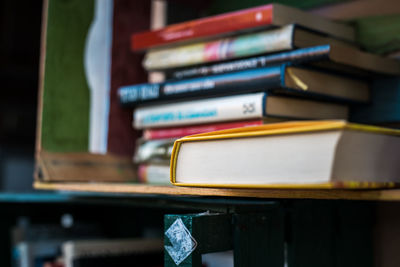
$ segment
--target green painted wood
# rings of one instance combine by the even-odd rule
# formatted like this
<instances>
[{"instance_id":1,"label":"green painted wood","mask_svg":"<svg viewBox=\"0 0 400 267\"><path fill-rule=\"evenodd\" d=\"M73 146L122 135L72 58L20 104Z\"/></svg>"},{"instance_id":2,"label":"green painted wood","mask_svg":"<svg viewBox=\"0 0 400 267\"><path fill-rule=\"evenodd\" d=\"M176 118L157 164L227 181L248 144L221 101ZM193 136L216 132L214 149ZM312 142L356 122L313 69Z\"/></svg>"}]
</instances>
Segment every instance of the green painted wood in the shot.
<instances>
[{"instance_id":1,"label":"green painted wood","mask_svg":"<svg viewBox=\"0 0 400 267\"><path fill-rule=\"evenodd\" d=\"M325 201L316 201L306 200L293 202L288 209L287 217L288 221L287 238L288 267L318 267L322 266L327 267L332 267L336 266L335 249L334 205L333 202Z\"/></svg>"},{"instance_id":2,"label":"green painted wood","mask_svg":"<svg viewBox=\"0 0 400 267\"><path fill-rule=\"evenodd\" d=\"M231 215L227 214L218 214L200 213L198 214L170 215L164 215L164 231L167 231L177 219L181 219L188 230L197 243L197 247L183 262L178 265L181 267L194 267L201 266L201 254L224 251L232 249L232 234L231 221L232 223ZM172 259L167 251L165 251L164 260L164 266L176 266L175 262ZM172 245L168 237L164 236L164 242L165 246L170 246Z\"/></svg>"},{"instance_id":3,"label":"green painted wood","mask_svg":"<svg viewBox=\"0 0 400 267\"><path fill-rule=\"evenodd\" d=\"M87 32L92 21L94 9L94 0L88 0L83 1L77 0L48 0L48 11L46 43L45 69L43 85L43 94L42 133L41 137L43 149L53 152L79 152L88 150L89 128L89 102L90 94L84 71L84 50Z\"/></svg>"},{"instance_id":4,"label":"green painted wood","mask_svg":"<svg viewBox=\"0 0 400 267\"><path fill-rule=\"evenodd\" d=\"M184 224L191 234L193 233L193 216L191 215L165 215L164 218L164 232L168 230L168 229L178 218L182 219L182 220ZM185 267L200 267L201 265L201 254L199 250L195 250L178 266ZM164 252L164 265L165 267L169 267L176 266L175 262L173 260L169 254L165 249ZM172 245L169 239L165 236L164 237L164 245L166 246L170 246Z\"/></svg>"},{"instance_id":5,"label":"green painted wood","mask_svg":"<svg viewBox=\"0 0 400 267\"><path fill-rule=\"evenodd\" d=\"M295 266L300 267L305 266L309 267L318 266L345 267L357 267L359 266L372 267L374 262L373 253L373 205L368 202L340 201L313 201L299 201L293 202L288 212L288 235L287 239L288 247L288 263L289 267Z\"/></svg>"},{"instance_id":6,"label":"green painted wood","mask_svg":"<svg viewBox=\"0 0 400 267\"><path fill-rule=\"evenodd\" d=\"M284 218L282 209L279 208L271 211L265 211L261 213L242 213L233 215L234 231L234 261L235 267L256 267L261 266L276 267L280 267L284 266Z\"/></svg>"},{"instance_id":7,"label":"green painted wood","mask_svg":"<svg viewBox=\"0 0 400 267\"><path fill-rule=\"evenodd\" d=\"M374 207L373 203L367 202L351 202L347 201L338 203L336 212L337 218L337 225L335 233L336 249L336 267L370 267L374 266L373 236L374 212Z\"/></svg>"},{"instance_id":8,"label":"green painted wood","mask_svg":"<svg viewBox=\"0 0 400 267\"><path fill-rule=\"evenodd\" d=\"M228 5L227 2L223 0L215 0L211 2L210 7L207 11L207 15L214 14L218 14L242 9L252 7L263 5L271 3L278 3L291 6L293 7L305 9L314 8L330 4L340 3L349 0L305 0L301 1L291 0L278 0L274 1L256 0L245 0L247 1L239 0L231 0Z\"/></svg>"}]
</instances>

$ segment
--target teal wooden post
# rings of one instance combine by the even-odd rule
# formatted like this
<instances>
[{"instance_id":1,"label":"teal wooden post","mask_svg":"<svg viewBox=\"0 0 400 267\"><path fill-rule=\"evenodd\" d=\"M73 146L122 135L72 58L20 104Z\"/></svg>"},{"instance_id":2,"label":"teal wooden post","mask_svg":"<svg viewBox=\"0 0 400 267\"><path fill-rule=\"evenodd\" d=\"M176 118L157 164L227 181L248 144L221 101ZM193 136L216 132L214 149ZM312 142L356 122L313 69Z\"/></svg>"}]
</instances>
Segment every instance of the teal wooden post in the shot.
<instances>
[{"instance_id":1,"label":"teal wooden post","mask_svg":"<svg viewBox=\"0 0 400 267\"><path fill-rule=\"evenodd\" d=\"M256 267L260 266L277 267L284 267L284 214L282 209L276 209L274 210L261 213L237 214L233 215L234 229L234 261L235 267Z\"/></svg>"},{"instance_id":2,"label":"teal wooden post","mask_svg":"<svg viewBox=\"0 0 400 267\"><path fill-rule=\"evenodd\" d=\"M234 261L235 267L251 267L255 266L284 267L284 254L285 224L283 207L272 202L271 205L260 207L248 206L244 207L238 206L233 209L234 214L212 214L206 213L178 215L164 215L164 227L165 233L164 237L165 253L164 258L165 266L196 267L201 266L201 254L224 251L234 249Z\"/></svg>"},{"instance_id":3,"label":"teal wooden post","mask_svg":"<svg viewBox=\"0 0 400 267\"><path fill-rule=\"evenodd\" d=\"M164 266L197 267L201 267L201 254L224 251L232 249L232 217L228 214L221 214L199 213L201 214L167 215L164 216L164 228L165 232L164 239L165 250L164 261Z\"/></svg>"}]
</instances>

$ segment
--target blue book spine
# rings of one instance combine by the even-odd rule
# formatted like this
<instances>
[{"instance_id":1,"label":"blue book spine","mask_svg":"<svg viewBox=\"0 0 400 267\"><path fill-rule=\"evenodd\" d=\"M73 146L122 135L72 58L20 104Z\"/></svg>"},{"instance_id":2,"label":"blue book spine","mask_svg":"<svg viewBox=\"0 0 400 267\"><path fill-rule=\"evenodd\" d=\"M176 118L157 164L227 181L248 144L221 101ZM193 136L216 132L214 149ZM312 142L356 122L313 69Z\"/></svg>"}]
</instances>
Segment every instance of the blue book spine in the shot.
<instances>
[{"instance_id":1,"label":"blue book spine","mask_svg":"<svg viewBox=\"0 0 400 267\"><path fill-rule=\"evenodd\" d=\"M323 45L319 46L304 48L261 56L219 63L206 66L187 68L176 70L167 75L170 77L176 79L190 78L194 77L227 73L232 72L245 70L270 66L285 63L285 62L295 64L316 61L329 58L330 49L331 49L330 45Z\"/></svg>"},{"instance_id":2,"label":"blue book spine","mask_svg":"<svg viewBox=\"0 0 400 267\"><path fill-rule=\"evenodd\" d=\"M188 97L203 96L215 96L223 94L235 94L248 92L263 91L270 89L282 87L282 79L285 65L272 66L274 67L261 68L231 73L182 80L168 81L164 83L154 84L141 84L121 87L118 92L121 105L126 106L135 106L136 104L155 101L170 100L175 100Z\"/></svg>"}]
</instances>

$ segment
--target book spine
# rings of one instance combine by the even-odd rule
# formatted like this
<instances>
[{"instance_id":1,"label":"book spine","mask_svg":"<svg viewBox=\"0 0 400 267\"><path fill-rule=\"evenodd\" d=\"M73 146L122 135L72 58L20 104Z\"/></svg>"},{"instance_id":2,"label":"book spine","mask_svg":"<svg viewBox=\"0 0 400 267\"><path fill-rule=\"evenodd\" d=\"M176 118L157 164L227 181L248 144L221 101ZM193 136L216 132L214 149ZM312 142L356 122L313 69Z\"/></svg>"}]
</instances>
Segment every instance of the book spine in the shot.
<instances>
[{"instance_id":1,"label":"book spine","mask_svg":"<svg viewBox=\"0 0 400 267\"><path fill-rule=\"evenodd\" d=\"M265 93L257 93L253 94L241 95L201 100L191 101L172 104L168 104L159 106L137 108L134 112L134 127L137 129L174 126L182 125L214 123L218 122L227 121L250 120L263 118L264 104Z\"/></svg>"},{"instance_id":2,"label":"book spine","mask_svg":"<svg viewBox=\"0 0 400 267\"><path fill-rule=\"evenodd\" d=\"M133 34L131 40L131 47L133 51L138 51L161 45L169 44L180 41L209 37L221 34L270 25L272 21L273 5L267 5L259 7L252 8L220 15L201 19L195 20L173 25L159 30Z\"/></svg>"},{"instance_id":3,"label":"book spine","mask_svg":"<svg viewBox=\"0 0 400 267\"><path fill-rule=\"evenodd\" d=\"M288 62L295 63L302 63L321 60L327 58L331 49L330 45L323 45L314 47L296 49L296 50L285 52L269 55L250 58L237 60L229 62L219 63L208 66L202 66L177 70L169 74L170 77L176 79L190 78L194 77L219 74L252 69L266 67L276 64L280 64Z\"/></svg>"},{"instance_id":4,"label":"book spine","mask_svg":"<svg viewBox=\"0 0 400 267\"><path fill-rule=\"evenodd\" d=\"M205 42L181 46L150 51L146 54L143 65L147 70L159 70L186 66L236 58L250 56L259 54L292 49L292 41L294 30L294 25L289 25L284 27L258 33L242 35L237 37L217 40L209 42Z\"/></svg>"},{"instance_id":5,"label":"book spine","mask_svg":"<svg viewBox=\"0 0 400 267\"><path fill-rule=\"evenodd\" d=\"M185 136L203 133L208 132L228 129L235 128L252 126L261 125L263 124L263 120L253 120L251 121L243 121L223 123L199 125L195 126L195 125L184 127L165 128L159 129L145 129L143 133L143 137L147 140L151 140L171 138L177 138Z\"/></svg>"},{"instance_id":6,"label":"book spine","mask_svg":"<svg viewBox=\"0 0 400 267\"><path fill-rule=\"evenodd\" d=\"M146 163L169 164L172 149L175 139L171 139L149 140L144 140L142 138L137 147L137 150L134 157L134 162L138 164Z\"/></svg>"},{"instance_id":7,"label":"book spine","mask_svg":"<svg viewBox=\"0 0 400 267\"><path fill-rule=\"evenodd\" d=\"M138 168L138 178L140 183L154 184L165 185L169 185L171 184L170 179L170 168L169 164L167 165L142 164L140 164Z\"/></svg>"},{"instance_id":8,"label":"book spine","mask_svg":"<svg viewBox=\"0 0 400 267\"><path fill-rule=\"evenodd\" d=\"M259 91L264 91L268 89L281 87L281 73L284 71L285 65L280 65L266 68L261 68L232 73L182 80L168 82L156 84L143 84L120 87L118 91L120 102L122 106L134 106L140 103L168 100L176 100L188 97L197 96L208 96L232 93L241 93Z\"/></svg>"}]
</instances>

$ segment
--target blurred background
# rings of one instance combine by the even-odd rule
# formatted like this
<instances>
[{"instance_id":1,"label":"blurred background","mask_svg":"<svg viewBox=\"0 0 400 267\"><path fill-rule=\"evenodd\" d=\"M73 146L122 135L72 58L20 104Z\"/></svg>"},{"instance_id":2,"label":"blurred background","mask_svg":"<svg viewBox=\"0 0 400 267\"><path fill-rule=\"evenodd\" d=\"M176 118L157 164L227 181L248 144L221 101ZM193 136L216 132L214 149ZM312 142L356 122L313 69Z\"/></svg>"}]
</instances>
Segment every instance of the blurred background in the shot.
<instances>
[{"instance_id":1,"label":"blurred background","mask_svg":"<svg viewBox=\"0 0 400 267\"><path fill-rule=\"evenodd\" d=\"M42 4L42 0L23 0L19 1L7 0L1 0L0 5L0 73L1 80L0 101L0 191L32 191L32 179L34 164L34 155L38 82Z\"/></svg>"},{"instance_id":2,"label":"blurred background","mask_svg":"<svg viewBox=\"0 0 400 267\"><path fill-rule=\"evenodd\" d=\"M0 242L0 266L10 266L15 257L14 252L20 250L18 246L46 240L51 247L58 247L48 241L57 238L59 243L71 238L94 238L163 237L163 215L170 213L200 212L211 206L214 199L207 199L195 205L182 199L148 197L83 194L74 196L52 192L34 192L32 187L34 162L39 70L42 0L0 0L0 72L2 85L0 92ZM336 229L332 225L324 227L325 218L322 212L329 207L335 216L334 220L350 221L350 235L355 241L360 240L353 230L358 229L360 233L370 233L362 236L372 239L366 241L363 246L348 248L349 256L354 251L369 251L364 260L373 266L371 258L374 257L374 266L399 266L400 255L397 251L400 243L400 226L399 203L387 203L307 200L299 202L305 209L315 211L310 220L305 222L299 232L309 233L304 238L314 237L316 241L310 251L317 250L325 239L329 241L337 235L327 236L330 229L347 234L343 229ZM242 9L243 5L254 6L267 3L261 0L229 1L231 5L222 5L228 1L212 1L213 5L209 6L211 1L192 1L191 9L186 7L184 12L179 11L186 0L170 1L169 11L176 16L170 16L168 22L172 23L196 17L213 14L213 10L228 11L223 8ZM310 8L313 1L299 1L298 7ZM336 255L322 255L317 260L335 259ZM220 206L213 206L219 209L227 208L219 198ZM294 210L289 199L283 203ZM341 266L332 260L329 266ZM11 194L16 192L30 193L25 195ZM208 12L202 12L204 5L208 7ZM358 227L360 220L365 228Z\"/></svg>"}]
</instances>

